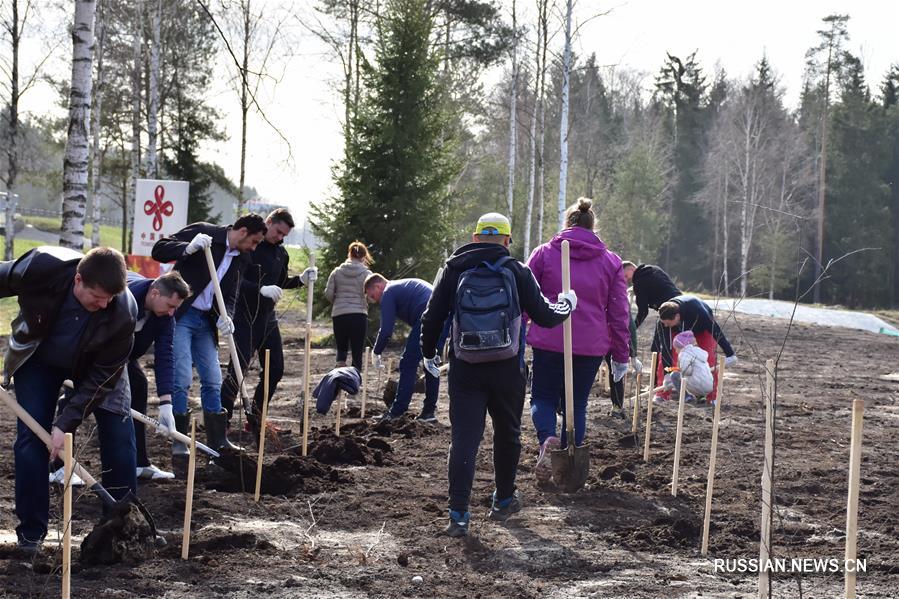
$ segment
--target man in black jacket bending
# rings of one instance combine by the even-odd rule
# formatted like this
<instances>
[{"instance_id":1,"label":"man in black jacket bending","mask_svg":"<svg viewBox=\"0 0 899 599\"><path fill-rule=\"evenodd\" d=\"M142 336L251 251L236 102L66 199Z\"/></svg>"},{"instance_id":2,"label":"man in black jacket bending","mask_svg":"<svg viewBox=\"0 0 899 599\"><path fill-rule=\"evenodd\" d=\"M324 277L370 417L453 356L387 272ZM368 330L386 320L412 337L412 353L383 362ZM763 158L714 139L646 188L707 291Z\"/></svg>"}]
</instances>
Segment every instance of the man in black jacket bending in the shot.
<instances>
[{"instance_id":1,"label":"man in black jacket bending","mask_svg":"<svg viewBox=\"0 0 899 599\"><path fill-rule=\"evenodd\" d=\"M242 371L246 374L248 364L254 354L258 352L261 366L264 362L264 351L270 349L269 400L273 397L276 388L283 375L284 365L282 341L274 306L281 298L284 289L296 289L315 279L317 275L317 268L306 268L301 275L290 277L288 273L289 256L283 245L283 240L294 227L294 221L288 210L280 208L270 213L266 219L266 232L262 241L250 256L250 262L243 274L236 306L234 339L236 343ZM232 363L222 390L222 404L230 418L239 389ZM261 376L254 395L252 417L261 412L264 390L263 380Z\"/></svg>"},{"instance_id":2,"label":"man in black jacket bending","mask_svg":"<svg viewBox=\"0 0 899 599\"><path fill-rule=\"evenodd\" d=\"M157 241L152 250L152 257L159 262L175 262L174 269L179 272L194 292L175 313L176 323L174 337L175 378L172 393L173 412L177 430L186 435L189 421L188 394L192 381L192 365L196 365L200 380L200 392L208 444L214 449L233 449L226 435L227 412L222 409L221 396L222 376L219 362L216 329L223 335L234 334L233 320L241 274L250 262L249 253L255 250L266 232L265 222L260 215L250 214L240 217L232 226L218 226L207 223L194 223L171 236ZM211 250L226 307L227 314L219 314L209 270L204 252L208 246ZM173 453L174 468L179 469L183 466L184 453Z\"/></svg>"},{"instance_id":3,"label":"man in black jacket bending","mask_svg":"<svg viewBox=\"0 0 899 599\"><path fill-rule=\"evenodd\" d=\"M489 518L502 521L522 509L521 497L514 484L520 455L520 425L526 386L524 362L524 333L521 329L521 311L526 312L530 319L543 327L552 327L562 323L576 307L577 298L573 291L559 295L559 302L553 305L542 295L539 285L528 267L510 257L511 226L508 219L501 214L489 213L480 217L471 243L457 249L437 275L432 295L421 320L421 348L426 370L435 376L439 376L437 349L439 339L448 315L454 314L451 337L449 380L451 443L448 468L449 486L449 524L445 532L452 537L467 536L469 528L469 503L475 472L475 460L484 429L486 414L490 412L494 430L493 452L496 488ZM503 269L512 275L514 286L508 293L503 285L474 294L486 299L490 295L511 297L500 316L512 329L498 336L496 330L463 332L460 322L461 310L456 305L457 289L463 273L488 262L491 270ZM492 345L482 356L467 353L466 347L478 343L478 339ZM511 338L509 348L497 351L492 348ZM477 300L485 306L493 302Z\"/></svg>"},{"instance_id":4,"label":"man in black jacket bending","mask_svg":"<svg viewBox=\"0 0 899 599\"><path fill-rule=\"evenodd\" d=\"M134 432L130 414L130 398L126 379L122 374L132 346L137 306L126 286L126 268L123 256L112 248L98 247L83 255L73 250L55 247L38 247L14 261L0 262L0 297L18 296L19 313L12 323L4 367L4 385L13 379L18 402L45 429L51 430L52 449L49 453L46 445L19 420L14 448L15 460L16 511L19 521L16 531L19 546L30 551L38 551L47 531L49 504L48 459L54 459L63 447L65 433L73 432L89 414L94 413L98 425L102 470L102 483L117 500L136 489ZM54 418L60 391L65 379L72 379L74 387Z\"/></svg>"}]
</instances>

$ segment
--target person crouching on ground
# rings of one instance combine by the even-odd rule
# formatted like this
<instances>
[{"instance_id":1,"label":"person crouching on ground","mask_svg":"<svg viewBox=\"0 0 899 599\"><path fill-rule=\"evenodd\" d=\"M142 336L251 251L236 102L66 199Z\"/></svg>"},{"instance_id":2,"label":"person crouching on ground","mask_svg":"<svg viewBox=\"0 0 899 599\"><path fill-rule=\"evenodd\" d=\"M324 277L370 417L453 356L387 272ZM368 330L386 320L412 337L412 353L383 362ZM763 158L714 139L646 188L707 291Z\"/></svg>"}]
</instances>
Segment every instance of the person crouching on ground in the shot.
<instances>
[{"instance_id":1,"label":"person crouching on ground","mask_svg":"<svg viewBox=\"0 0 899 599\"><path fill-rule=\"evenodd\" d=\"M535 248L527 263L541 289L550 296L562 292L562 241L569 241L571 285L580 299L580 307L572 316L574 423L576 445L582 445L585 437L588 397L600 365L606 355L610 356L614 383L621 382L627 370L629 355L629 310L626 281L623 274L620 257L609 251L593 230L595 219L591 199L581 198L565 212L567 227L546 243ZM565 430L564 377L563 332L561 328L551 328L535 323L528 329L527 342L533 347L531 414L540 447L535 472L539 481L546 482L551 478L550 452L566 445L566 439L557 437L556 412L560 406L563 419L561 430Z\"/></svg>"},{"instance_id":2,"label":"person crouching on ground","mask_svg":"<svg viewBox=\"0 0 899 599\"><path fill-rule=\"evenodd\" d=\"M673 347L677 353L678 363L678 369L666 374L662 389L678 395L680 391L680 385L686 381L685 402L692 403L698 399L707 397L714 390L714 380L713 373L708 361L708 352L696 345L696 339L694 333L688 330L680 333L673 338Z\"/></svg>"},{"instance_id":3,"label":"person crouching on ground","mask_svg":"<svg viewBox=\"0 0 899 599\"><path fill-rule=\"evenodd\" d=\"M455 538L468 535L470 518L470 498L475 472L476 457L485 427L486 413L490 414L493 424L493 459L496 485L489 517L502 522L521 509L522 500L515 483L521 447L520 427L526 384L522 311L540 326L551 327L562 323L577 306L577 297L574 292L559 294L558 304L545 299L530 269L510 256L511 229L509 221L504 215L489 213L479 219L471 243L457 249L438 273L433 293L422 318L421 347L426 369L433 377L439 374L438 342L448 315L453 315L448 377L451 430L451 443L448 467L449 489L449 524L444 533Z\"/></svg>"}]
</instances>

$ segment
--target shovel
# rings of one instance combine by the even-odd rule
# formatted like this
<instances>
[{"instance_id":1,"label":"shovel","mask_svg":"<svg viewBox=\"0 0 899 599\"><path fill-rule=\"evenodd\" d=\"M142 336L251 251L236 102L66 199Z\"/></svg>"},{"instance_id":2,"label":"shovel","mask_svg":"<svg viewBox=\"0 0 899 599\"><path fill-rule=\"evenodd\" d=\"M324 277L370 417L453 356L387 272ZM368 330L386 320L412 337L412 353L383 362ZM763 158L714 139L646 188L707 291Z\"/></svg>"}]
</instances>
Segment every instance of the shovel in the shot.
<instances>
[{"instance_id":1,"label":"shovel","mask_svg":"<svg viewBox=\"0 0 899 599\"><path fill-rule=\"evenodd\" d=\"M115 500L107 490L85 469L79 463L73 459L73 470L100 499L113 513L119 513L128 509L128 504L133 503L145 518L157 546L161 547L166 545L165 539L158 535L154 520L148 509L129 491L123 499ZM12 397L4 390L0 389L0 395L4 402L29 429L50 448L52 444L51 436L43 427L39 425L29 413Z\"/></svg>"},{"instance_id":2,"label":"shovel","mask_svg":"<svg viewBox=\"0 0 899 599\"><path fill-rule=\"evenodd\" d=\"M571 315L563 323L564 368L565 412L567 448L551 451L551 465L555 484L566 492L573 493L583 487L589 474L589 448L586 444L579 446L575 446L573 388L573 360ZM569 242L565 239L562 243L562 272L563 292L569 292L571 288L570 279Z\"/></svg>"},{"instance_id":3,"label":"shovel","mask_svg":"<svg viewBox=\"0 0 899 599\"><path fill-rule=\"evenodd\" d=\"M175 430L170 430L164 429L158 421L139 412L131 408L131 414L132 418L152 427L157 431L162 430L170 439L184 443L189 446L192 443L191 438ZM221 454L202 443L196 441L196 447L215 458L219 458Z\"/></svg>"}]
</instances>

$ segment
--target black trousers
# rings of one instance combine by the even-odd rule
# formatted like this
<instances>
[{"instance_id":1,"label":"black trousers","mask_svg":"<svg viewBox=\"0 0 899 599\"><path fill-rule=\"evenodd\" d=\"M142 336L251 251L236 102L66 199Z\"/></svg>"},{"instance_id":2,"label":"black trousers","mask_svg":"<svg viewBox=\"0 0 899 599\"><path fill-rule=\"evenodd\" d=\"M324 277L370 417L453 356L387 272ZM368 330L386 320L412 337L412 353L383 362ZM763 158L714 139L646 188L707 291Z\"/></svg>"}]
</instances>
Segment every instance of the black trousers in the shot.
<instances>
[{"instance_id":1,"label":"black trousers","mask_svg":"<svg viewBox=\"0 0 899 599\"><path fill-rule=\"evenodd\" d=\"M614 380L614 376L611 363L612 357L611 353L605 356L604 359L607 366L607 370L610 393L610 398L613 405L619 408L623 408L624 392L624 381L626 377L624 377L616 383Z\"/></svg>"},{"instance_id":2,"label":"black trousers","mask_svg":"<svg viewBox=\"0 0 899 599\"><path fill-rule=\"evenodd\" d=\"M491 416L494 432L493 457L497 498L502 499L511 497L515 490L515 480L521 450L520 427L527 379L517 357L497 362L470 364L451 356L448 379L450 403L449 408L452 441L448 467L449 489L449 509L468 512L478 449L483 435L487 412Z\"/></svg>"},{"instance_id":3,"label":"black trousers","mask_svg":"<svg viewBox=\"0 0 899 599\"><path fill-rule=\"evenodd\" d=\"M273 395L284 373L284 361L281 335L274 311L267 314L258 314L252 322L244 315L238 314L234 321L235 327L234 338L242 372L246 377L249 362L254 354L258 354L260 369L260 378L254 394L253 407L255 412L261 412L264 390L264 379L262 371L264 367L265 349L270 350L269 401ZM228 374L223 384L221 398L223 408L227 410L230 420L239 391L233 364L229 363Z\"/></svg>"},{"instance_id":4,"label":"black trousers","mask_svg":"<svg viewBox=\"0 0 899 599\"><path fill-rule=\"evenodd\" d=\"M367 314L356 313L354 314L346 314L333 317L333 330L337 348L337 362L345 362L350 348L352 353L352 365L361 371L363 366L363 352L368 323Z\"/></svg>"},{"instance_id":5,"label":"black trousers","mask_svg":"<svg viewBox=\"0 0 899 599\"><path fill-rule=\"evenodd\" d=\"M131 396L131 408L145 415L147 411L148 395L148 380L145 372L137 360L130 360L127 364L127 370L130 384ZM151 463L147 455L144 423L134 419L134 426L136 446L136 467L149 467Z\"/></svg>"},{"instance_id":6,"label":"black trousers","mask_svg":"<svg viewBox=\"0 0 899 599\"><path fill-rule=\"evenodd\" d=\"M673 356L671 346L671 330L663 326L661 321L657 321L653 336L651 347L651 352L658 352L660 362L664 367L668 367L672 366L673 360Z\"/></svg>"}]
</instances>

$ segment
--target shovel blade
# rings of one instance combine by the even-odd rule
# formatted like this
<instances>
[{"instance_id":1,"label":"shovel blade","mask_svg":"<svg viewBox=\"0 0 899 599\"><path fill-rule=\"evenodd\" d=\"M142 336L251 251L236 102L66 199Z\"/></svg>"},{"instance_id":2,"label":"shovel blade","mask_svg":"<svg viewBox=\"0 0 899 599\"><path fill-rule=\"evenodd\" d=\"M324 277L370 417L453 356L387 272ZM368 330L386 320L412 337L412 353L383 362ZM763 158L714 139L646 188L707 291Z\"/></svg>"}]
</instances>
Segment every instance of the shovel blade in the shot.
<instances>
[{"instance_id":1,"label":"shovel blade","mask_svg":"<svg viewBox=\"0 0 899 599\"><path fill-rule=\"evenodd\" d=\"M550 456L554 483L568 493L574 493L583 487L589 474L590 453L588 444L574 446L573 451L568 448L553 451Z\"/></svg>"}]
</instances>

